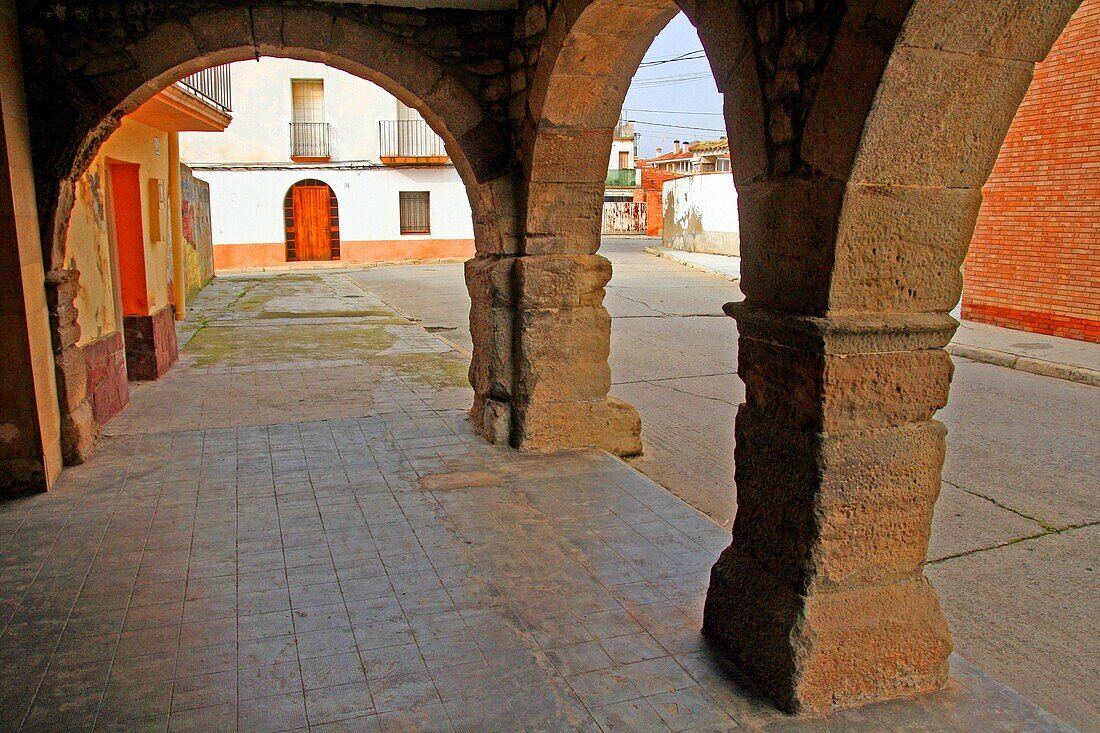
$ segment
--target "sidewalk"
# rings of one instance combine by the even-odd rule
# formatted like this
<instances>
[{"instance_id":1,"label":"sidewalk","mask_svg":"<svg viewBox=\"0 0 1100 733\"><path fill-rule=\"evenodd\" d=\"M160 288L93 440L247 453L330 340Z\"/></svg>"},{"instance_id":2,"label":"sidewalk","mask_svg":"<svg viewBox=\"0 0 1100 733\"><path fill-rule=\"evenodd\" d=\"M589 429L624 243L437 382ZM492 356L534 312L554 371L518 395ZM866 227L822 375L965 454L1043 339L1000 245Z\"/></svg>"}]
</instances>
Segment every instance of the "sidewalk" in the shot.
<instances>
[{"instance_id":1,"label":"sidewalk","mask_svg":"<svg viewBox=\"0 0 1100 733\"><path fill-rule=\"evenodd\" d=\"M1100 344L1086 342L1003 328L960 319L960 325L953 340L946 348L953 356L1100 387ZM733 281L740 280L740 257L679 251L659 246L645 247L647 253L669 259L691 268L699 270Z\"/></svg>"}]
</instances>

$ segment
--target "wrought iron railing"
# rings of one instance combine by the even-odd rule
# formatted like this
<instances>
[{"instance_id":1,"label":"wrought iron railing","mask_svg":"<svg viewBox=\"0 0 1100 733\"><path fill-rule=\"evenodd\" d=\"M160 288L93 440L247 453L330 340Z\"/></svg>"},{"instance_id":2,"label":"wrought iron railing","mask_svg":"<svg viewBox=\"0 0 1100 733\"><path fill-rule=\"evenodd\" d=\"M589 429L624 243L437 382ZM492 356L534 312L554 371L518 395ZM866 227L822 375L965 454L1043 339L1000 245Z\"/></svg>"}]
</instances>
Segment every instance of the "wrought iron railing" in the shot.
<instances>
[{"instance_id":1,"label":"wrought iron railing","mask_svg":"<svg viewBox=\"0 0 1100 733\"><path fill-rule=\"evenodd\" d=\"M605 181L605 186L633 187L639 185L639 169L608 169Z\"/></svg>"},{"instance_id":2,"label":"wrought iron railing","mask_svg":"<svg viewBox=\"0 0 1100 733\"><path fill-rule=\"evenodd\" d=\"M424 120L380 120L380 148L382 157L446 157L447 155L444 142Z\"/></svg>"},{"instance_id":3,"label":"wrought iron railing","mask_svg":"<svg viewBox=\"0 0 1100 733\"><path fill-rule=\"evenodd\" d=\"M229 64L223 64L205 69L190 75L177 82L177 86L199 98L223 112L228 113L232 112L232 103L230 69Z\"/></svg>"},{"instance_id":4,"label":"wrought iron railing","mask_svg":"<svg viewBox=\"0 0 1100 733\"><path fill-rule=\"evenodd\" d=\"M291 156L295 158L330 158L330 127L328 123L320 122L290 122L291 142Z\"/></svg>"}]
</instances>

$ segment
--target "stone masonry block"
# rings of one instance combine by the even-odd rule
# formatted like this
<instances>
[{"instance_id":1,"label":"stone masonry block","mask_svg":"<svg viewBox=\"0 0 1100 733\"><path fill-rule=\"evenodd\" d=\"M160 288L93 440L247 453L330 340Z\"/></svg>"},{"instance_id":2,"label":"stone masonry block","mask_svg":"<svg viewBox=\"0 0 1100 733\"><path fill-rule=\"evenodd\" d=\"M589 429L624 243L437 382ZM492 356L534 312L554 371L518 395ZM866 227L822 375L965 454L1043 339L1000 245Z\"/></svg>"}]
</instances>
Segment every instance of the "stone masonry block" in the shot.
<instances>
[{"instance_id":1,"label":"stone masonry block","mask_svg":"<svg viewBox=\"0 0 1100 733\"><path fill-rule=\"evenodd\" d=\"M1027 61L1042 61L1073 13L1080 4L1080 0L1045 0L1040 13L1033 0L992 0L976 3L965 0L923 0L912 5L899 40L899 45Z\"/></svg>"},{"instance_id":2,"label":"stone masonry block","mask_svg":"<svg viewBox=\"0 0 1100 733\"><path fill-rule=\"evenodd\" d=\"M283 42L282 37L283 18L281 5L266 3L264 4L251 6L252 32L257 50L261 53L273 54L282 49Z\"/></svg>"},{"instance_id":3,"label":"stone masonry block","mask_svg":"<svg viewBox=\"0 0 1100 733\"><path fill-rule=\"evenodd\" d=\"M951 639L934 591L924 577L837 593L794 594L780 581L731 548L725 551L713 568L704 613L704 633L762 688L783 709L791 713L820 714L860 705L870 701L904 697L939 689L947 680Z\"/></svg>"},{"instance_id":4,"label":"stone masonry block","mask_svg":"<svg viewBox=\"0 0 1100 733\"><path fill-rule=\"evenodd\" d=\"M560 130L552 129L540 130L536 140L530 167L532 181L542 182L591 183L595 181L603 182L606 177L613 132L612 128L582 129L569 128Z\"/></svg>"},{"instance_id":5,"label":"stone masonry block","mask_svg":"<svg viewBox=\"0 0 1100 733\"><path fill-rule=\"evenodd\" d=\"M741 287L747 298L759 306L803 313L824 313L828 304L837 224L846 189L842 182L825 179L808 180L793 176L773 181L763 181L740 187L738 199L739 219L741 223Z\"/></svg>"},{"instance_id":6,"label":"stone masonry block","mask_svg":"<svg viewBox=\"0 0 1100 733\"><path fill-rule=\"evenodd\" d=\"M610 261L600 255L530 255L516 258L516 272L519 306L524 309L593 307L602 305L605 286L611 278L612 268Z\"/></svg>"},{"instance_id":7,"label":"stone masonry block","mask_svg":"<svg viewBox=\"0 0 1100 733\"><path fill-rule=\"evenodd\" d=\"M612 385L609 361L611 318L604 307L573 308L528 310L519 311L517 317L519 343L516 393L521 402L532 403L595 401L603 399Z\"/></svg>"},{"instance_id":8,"label":"stone masonry block","mask_svg":"<svg viewBox=\"0 0 1100 733\"><path fill-rule=\"evenodd\" d=\"M569 253L592 254L599 248L602 223L603 180L581 184L543 183L529 183L527 205L527 235L524 252L528 254L562 254Z\"/></svg>"},{"instance_id":9,"label":"stone masonry block","mask_svg":"<svg viewBox=\"0 0 1100 733\"><path fill-rule=\"evenodd\" d=\"M1032 62L998 59L916 48L902 47L895 49L878 90L875 104L868 116L850 180L857 183L980 188L988 178L1010 124L1032 78Z\"/></svg>"},{"instance_id":10,"label":"stone masonry block","mask_svg":"<svg viewBox=\"0 0 1100 733\"><path fill-rule=\"evenodd\" d=\"M732 544L769 572L785 581L798 593L842 590L912 578L920 569L926 554L934 504L939 492L946 432L941 423L933 421L896 428L827 435L792 430L774 422L767 414L741 406L737 417L735 465L738 509Z\"/></svg>"},{"instance_id":11,"label":"stone masonry block","mask_svg":"<svg viewBox=\"0 0 1100 733\"><path fill-rule=\"evenodd\" d=\"M632 406L613 397L607 397L601 400L569 402L531 403L518 406L516 432L516 448L533 451L558 450L573 448L599 448L620 456L640 455L642 450L640 417Z\"/></svg>"},{"instance_id":12,"label":"stone masonry block","mask_svg":"<svg viewBox=\"0 0 1100 733\"><path fill-rule=\"evenodd\" d=\"M946 403L953 367L949 356L941 349L863 354L825 355L785 348L761 341L742 337L739 341L739 375L745 383L747 404L756 409L765 409L779 422L800 430L839 432L897 426L927 420Z\"/></svg>"},{"instance_id":13,"label":"stone masonry block","mask_svg":"<svg viewBox=\"0 0 1100 733\"><path fill-rule=\"evenodd\" d=\"M470 319L473 353L469 374L470 383L477 395L507 398L512 394L514 374L513 346L514 310L510 307L493 307L476 303L471 306Z\"/></svg>"},{"instance_id":14,"label":"stone masonry block","mask_svg":"<svg viewBox=\"0 0 1100 733\"><path fill-rule=\"evenodd\" d=\"M338 17L332 26L330 49L331 53L368 68L384 69L403 69L406 73L401 75L409 92L423 99L444 74L442 67L415 49L396 42L381 31L345 17Z\"/></svg>"},{"instance_id":15,"label":"stone masonry block","mask_svg":"<svg viewBox=\"0 0 1100 733\"><path fill-rule=\"evenodd\" d=\"M217 9L195 15L189 20L197 44L204 52L216 52L226 48L252 46L252 27L248 7Z\"/></svg>"},{"instance_id":16,"label":"stone masonry block","mask_svg":"<svg viewBox=\"0 0 1100 733\"><path fill-rule=\"evenodd\" d=\"M175 67L186 63L202 55L203 51L199 47L189 26L177 21L168 21L157 26L146 36L127 48L143 78L147 80L151 80Z\"/></svg>"},{"instance_id":17,"label":"stone masonry block","mask_svg":"<svg viewBox=\"0 0 1100 733\"><path fill-rule=\"evenodd\" d=\"M330 47L334 20L333 13L324 9L284 5L282 9L282 45L287 48L326 49Z\"/></svg>"},{"instance_id":18,"label":"stone masonry block","mask_svg":"<svg viewBox=\"0 0 1100 733\"><path fill-rule=\"evenodd\" d=\"M480 254L465 262L464 267L467 288L473 303L495 307L513 306L515 302L514 293L514 274L518 258L508 256L500 257Z\"/></svg>"},{"instance_id":19,"label":"stone masonry block","mask_svg":"<svg viewBox=\"0 0 1100 733\"><path fill-rule=\"evenodd\" d=\"M982 201L981 189L862 186L850 185L845 196L836 244L835 267L829 301L831 311L912 312L948 311L957 303L962 286L961 266L967 250Z\"/></svg>"},{"instance_id":20,"label":"stone masonry block","mask_svg":"<svg viewBox=\"0 0 1100 733\"><path fill-rule=\"evenodd\" d=\"M889 57L889 46L899 29L908 6L904 3L856 3L845 13L835 37L803 130L801 157L814 167L839 180L847 179L859 144L864 124Z\"/></svg>"}]
</instances>

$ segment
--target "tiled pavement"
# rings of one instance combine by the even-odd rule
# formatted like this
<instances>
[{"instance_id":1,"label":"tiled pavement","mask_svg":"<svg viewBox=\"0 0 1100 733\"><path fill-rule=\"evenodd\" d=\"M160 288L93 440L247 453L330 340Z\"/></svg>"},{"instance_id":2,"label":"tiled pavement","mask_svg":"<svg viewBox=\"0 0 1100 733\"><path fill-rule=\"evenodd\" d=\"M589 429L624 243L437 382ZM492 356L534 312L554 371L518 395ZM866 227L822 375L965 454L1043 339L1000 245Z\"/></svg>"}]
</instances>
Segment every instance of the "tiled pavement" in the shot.
<instances>
[{"instance_id":1,"label":"tiled pavement","mask_svg":"<svg viewBox=\"0 0 1100 733\"><path fill-rule=\"evenodd\" d=\"M472 433L449 385L424 380L425 371L357 352L337 356L372 367L372 394L360 415L246 425L251 400L189 415L190 427L172 427L172 410L221 369L234 369L246 383L262 384L269 364L254 354L237 354L253 366L202 365L190 348L175 373L178 384L142 387L127 417L88 464L68 470L55 492L0 503L0 729L53 730L601 730L934 731L1063 730L1055 720L957 658L948 690L916 700L885 703L819 720L792 719L775 711L708 650L698 631L709 566L727 540L727 532L615 458L595 451L533 456L483 444ZM411 324L401 325L384 348L409 357L436 348ZM303 398L284 384L276 414ZM337 275L326 275L309 287L338 291ZM202 302L213 303L225 284L219 282ZM322 329L329 315L310 321Z\"/></svg>"}]
</instances>

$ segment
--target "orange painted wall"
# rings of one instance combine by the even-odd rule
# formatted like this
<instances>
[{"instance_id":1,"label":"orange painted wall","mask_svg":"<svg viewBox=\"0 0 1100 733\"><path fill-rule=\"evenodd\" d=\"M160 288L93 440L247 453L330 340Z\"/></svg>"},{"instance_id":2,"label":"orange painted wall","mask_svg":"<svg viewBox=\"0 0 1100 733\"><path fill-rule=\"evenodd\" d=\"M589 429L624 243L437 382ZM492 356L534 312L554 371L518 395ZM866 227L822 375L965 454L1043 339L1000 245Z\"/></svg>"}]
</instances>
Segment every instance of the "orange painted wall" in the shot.
<instances>
[{"instance_id":1,"label":"orange painted wall","mask_svg":"<svg viewBox=\"0 0 1100 733\"><path fill-rule=\"evenodd\" d=\"M444 259L468 259L475 255L474 241L470 239L405 239L399 240L342 241L340 263L375 263L393 261ZM216 271L262 267L278 267L287 265L284 242L273 243L229 244L214 245L214 263Z\"/></svg>"},{"instance_id":2,"label":"orange painted wall","mask_svg":"<svg viewBox=\"0 0 1100 733\"><path fill-rule=\"evenodd\" d=\"M145 245L141 188L140 166L136 164L110 164L110 182L118 256L120 283L124 315L149 315L149 304L146 280Z\"/></svg>"},{"instance_id":3,"label":"orange painted wall","mask_svg":"<svg viewBox=\"0 0 1100 733\"><path fill-rule=\"evenodd\" d=\"M963 318L1010 328L1100 343L1100 0L1084 0L1045 61L1036 66L1034 80L1014 120L984 192L984 201L964 270Z\"/></svg>"}]
</instances>

